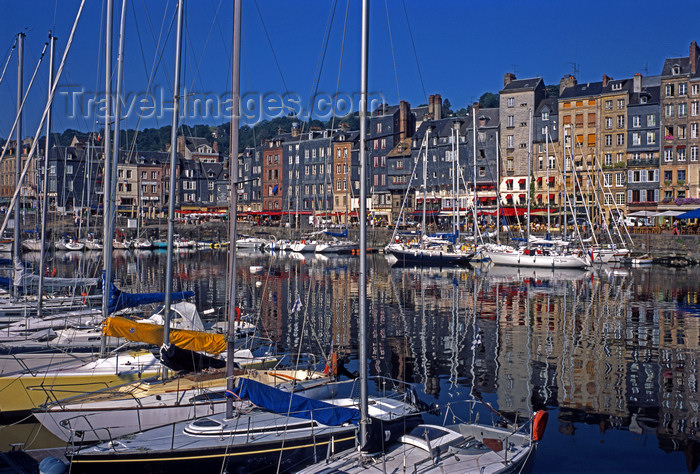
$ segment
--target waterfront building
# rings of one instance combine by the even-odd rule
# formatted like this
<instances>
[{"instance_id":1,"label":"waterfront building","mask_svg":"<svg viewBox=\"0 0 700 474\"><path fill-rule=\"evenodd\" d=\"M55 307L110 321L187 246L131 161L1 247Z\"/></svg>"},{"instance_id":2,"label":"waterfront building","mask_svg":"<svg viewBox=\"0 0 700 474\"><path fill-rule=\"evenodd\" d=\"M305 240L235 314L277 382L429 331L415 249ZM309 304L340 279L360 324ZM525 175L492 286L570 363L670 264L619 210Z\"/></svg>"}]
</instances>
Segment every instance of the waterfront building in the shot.
<instances>
[{"instance_id":1,"label":"waterfront building","mask_svg":"<svg viewBox=\"0 0 700 474\"><path fill-rule=\"evenodd\" d=\"M659 118L659 77L644 77L640 74L635 74L633 81L633 88L628 106L627 159L627 212L648 211L656 211L660 197L659 162L660 125Z\"/></svg>"},{"instance_id":2,"label":"waterfront building","mask_svg":"<svg viewBox=\"0 0 700 474\"><path fill-rule=\"evenodd\" d=\"M547 98L542 100L535 111L533 119L533 169L532 176L535 183L534 206L539 207L550 205L550 211L555 214L561 201L557 188L557 183L561 183L561 175L556 166L556 156L559 144L558 136L559 132L558 98Z\"/></svg>"},{"instance_id":3,"label":"waterfront building","mask_svg":"<svg viewBox=\"0 0 700 474\"><path fill-rule=\"evenodd\" d=\"M700 73L698 66L700 59L700 49L694 40L690 45L688 57L666 58L661 74L660 91L661 117L660 162L662 201L659 206L660 210L672 209L676 210L683 209L689 210L697 207L700 190L700 164L698 156L700 144Z\"/></svg>"},{"instance_id":4,"label":"waterfront building","mask_svg":"<svg viewBox=\"0 0 700 474\"><path fill-rule=\"evenodd\" d=\"M359 132L347 130L343 128L333 136L332 151L333 158L332 165L333 205L332 209L335 223L349 224L354 216L357 221L359 206Z\"/></svg>"},{"instance_id":5,"label":"waterfront building","mask_svg":"<svg viewBox=\"0 0 700 474\"><path fill-rule=\"evenodd\" d=\"M16 188L16 172L15 168L16 158L16 140L8 142L7 151L0 166L0 199L7 204L11 200ZM34 159L30 161L28 171L24 179L20 195L23 206L35 207L36 203L36 199L39 191L37 185L40 181L37 175L37 170L35 164L38 156L43 158L44 153L45 143L43 139L40 139ZM21 144L21 166L23 170L34 139L31 138L24 138Z\"/></svg>"},{"instance_id":6,"label":"waterfront building","mask_svg":"<svg viewBox=\"0 0 700 474\"><path fill-rule=\"evenodd\" d=\"M285 193L282 180L283 174L283 161L282 157L283 153L282 146L283 138L279 136L265 142L263 148L262 181L262 213L273 218L279 222L283 209L283 197Z\"/></svg>"}]
</instances>

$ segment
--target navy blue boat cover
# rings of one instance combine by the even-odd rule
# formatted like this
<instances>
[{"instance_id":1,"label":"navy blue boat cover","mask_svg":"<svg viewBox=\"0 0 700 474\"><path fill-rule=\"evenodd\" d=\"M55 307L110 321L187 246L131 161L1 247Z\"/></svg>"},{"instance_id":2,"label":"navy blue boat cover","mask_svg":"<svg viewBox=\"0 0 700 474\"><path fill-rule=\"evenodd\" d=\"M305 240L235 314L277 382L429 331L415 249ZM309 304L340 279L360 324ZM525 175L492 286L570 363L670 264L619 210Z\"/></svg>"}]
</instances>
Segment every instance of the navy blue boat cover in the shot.
<instances>
[{"instance_id":1,"label":"navy blue boat cover","mask_svg":"<svg viewBox=\"0 0 700 474\"><path fill-rule=\"evenodd\" d=\"M346 228L343 232L339 232L325 231L325 234L331 236L341 238L347 238L348 234L348 230Z\"/></svg>"},{"instance_id":2,"label":"navy blue boat cover","mask_svg":"<svg viewBox=\"0 0 700 474\"><path fill-rule=\"evenodd\" d=\"M338 426L348 422L358 426L360 419L359 410L353 408L339 407L319 400L309 399L305 397L280 390L276 388L245 378L241 378L236 393L238 397L250 400L253 404L279 414L287 414L294 417L313 420L328 426Z\"/></svg>"},{"instance_id":3,"label":"navy blue boat cover","mask_svg":"<svg viewBox=\"0 0 700 474\"><path fill-rule=\"evenodd\" d=\"M156 303L163 303L165 299L165 293L129 293L123 292L116 287L113 282L110 282L110 291L108 311L110 314L125 308L135 307L140 305ZM194 291L186 291L182 292L175 292L170 295L173 302L185 299L194 296ZM104 280L104 271L103 273L103 282Z\"/></svg>"}]
</instances>

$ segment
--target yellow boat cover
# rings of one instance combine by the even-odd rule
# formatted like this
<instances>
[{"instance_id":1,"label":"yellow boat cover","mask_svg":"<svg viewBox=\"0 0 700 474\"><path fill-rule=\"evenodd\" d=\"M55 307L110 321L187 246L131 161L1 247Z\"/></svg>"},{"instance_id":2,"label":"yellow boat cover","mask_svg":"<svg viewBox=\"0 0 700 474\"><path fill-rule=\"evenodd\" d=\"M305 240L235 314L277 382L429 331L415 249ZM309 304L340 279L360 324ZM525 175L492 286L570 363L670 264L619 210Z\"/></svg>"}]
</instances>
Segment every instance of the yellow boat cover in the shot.
<instances>
[{"instance_id":1,"label":"yellow boat cover","mask_svg":"<svg viewBox=\"0 0 700 474\"><path fill-rule=\"evenodd\" d=\"M107 318L103 331L103 336L121 337L131 341L159 345L163 344L163 326L149 323L144 323L117 316ZM226 350L227 346L224 334L219 334L188 330L171 329L168 342L183 349L206 352L212 354L218 354Z\"/></svg>"}]
</instances>

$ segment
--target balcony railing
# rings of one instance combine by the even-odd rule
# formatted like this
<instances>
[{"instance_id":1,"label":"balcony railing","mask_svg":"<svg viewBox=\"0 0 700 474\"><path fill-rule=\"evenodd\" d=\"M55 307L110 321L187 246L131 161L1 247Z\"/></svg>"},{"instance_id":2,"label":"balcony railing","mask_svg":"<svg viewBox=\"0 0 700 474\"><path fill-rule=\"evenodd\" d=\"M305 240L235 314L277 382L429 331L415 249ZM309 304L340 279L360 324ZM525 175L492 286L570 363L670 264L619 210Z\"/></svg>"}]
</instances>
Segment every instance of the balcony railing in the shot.
<instances>
[{"instance_id":1,"label":"balcony railing","mask_svg":"<svg viewBox=\"0 0 700 474\"><path fill-rule=\"evenodd\" d=\"M629 159L628 162L628 166L659 166L659 158L647 158L643 159Z\"/></svg>"}]
</instances>

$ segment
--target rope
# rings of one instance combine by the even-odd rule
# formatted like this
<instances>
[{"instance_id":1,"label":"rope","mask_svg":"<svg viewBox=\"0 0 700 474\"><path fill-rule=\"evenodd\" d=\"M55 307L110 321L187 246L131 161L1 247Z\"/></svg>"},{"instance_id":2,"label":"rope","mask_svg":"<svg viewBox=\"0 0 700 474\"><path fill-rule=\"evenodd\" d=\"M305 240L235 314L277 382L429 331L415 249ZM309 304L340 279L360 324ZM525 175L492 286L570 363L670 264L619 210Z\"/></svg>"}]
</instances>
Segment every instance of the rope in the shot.
<instances>
[{"instance_id":1,"label":"rope","mask_svg":"<svg viewBox=\"0 0 700 474\"><path fill-rule=\"evenodd\" d=\"M427 96L419 61L412 31L406 7L405 0L402 0L403 9L405 16L408 28L412 46L413 51L416 62L417 67L420 81L425 100L427 101Z\"/></svg>"}]
</instances>

